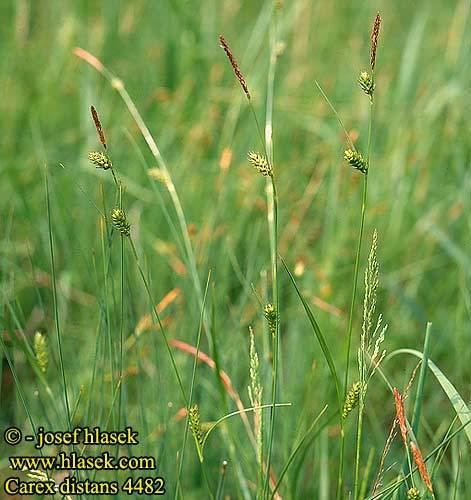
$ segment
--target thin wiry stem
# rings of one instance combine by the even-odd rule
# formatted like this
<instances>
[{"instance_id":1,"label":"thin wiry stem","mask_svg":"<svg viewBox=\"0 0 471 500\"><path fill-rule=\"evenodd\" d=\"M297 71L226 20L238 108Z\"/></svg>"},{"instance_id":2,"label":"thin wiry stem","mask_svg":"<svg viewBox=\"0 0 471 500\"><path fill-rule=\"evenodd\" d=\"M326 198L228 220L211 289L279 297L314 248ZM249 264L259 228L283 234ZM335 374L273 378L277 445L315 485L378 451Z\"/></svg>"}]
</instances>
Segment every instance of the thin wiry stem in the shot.
<instances>
[{"instance_id":1,"label":"thin wiry stem","mask_svg":"<svg viewBox=\"0 0 471 500\"><path fill-rule=\"evenodd\" d=\"M188 400L176 362L176 361L170 346L165 329L161 321L159 313L157 312L150 288L140 263L135 245L131 237L128 238L130 243L134 258L140 275L147 293L150 304L152 317L153 319L158 325L162 334L177 380L186 407L188 407Z\"/></svg>"},{"instance_id":2,"label":"thin wiry stem","mask_svg":"<svg viewBox=\"0 0 471 500\"><path fill-rule=\"evenodd\" d=\"M368 172L364 176L364 182L361 217L360 232L359 231L357 254L355 264L355 270L352 300L349 319L349 325L347 344L345 384L345 391L348 383L348 371L350 354L352 331L353 314L354 310L358 276L359 263L364 230L367 200ZM358 412L357 437L356 448L355 471L355 480L354 499L358 498L360 483L359 479L360 459L360 455L363 423L364 401L364 391L362 386L360 394L360 402ZM371 144L373 120L373 98L370 99L369 118L367 155L368 166L371 166Z\"/></svg>"},{"instance_id":3,"label":"thin wiry stem","mask_svg":"<svg viewBox=\"0 0 471 500\"><path fill-rule=\"evenodd\" d=\"M278 196L276 186L274 167L273 126L274 86L277 57L276 49L277 39L277 20L275 16L270 39L271 45L269 71L268 70L265 128L265 138L264 142L267 159L272 168L271 182L268 186L269 204L267 214L270 236L272 283L272 299L275 307L276 317L276 329L272 341L272 406L270 414L266 471L266 476L264 488L265 499L269 494L271 461L275 434L276 410L276 405L279 381L279 352L280 318L279 290L278 277Z\"/></svg>"},{"instance_id":4,"label":"thin wiry stem","mask_svg":"<svg viewBox=\"0 0 471 500\"><path fill-rule=\"evenodd\" d=\"M46 166L45 175L45 183L46 201L48 225L49 242L50 250L51 266L52 284L55 325L56 335L58 347L59 361L62 383L62 387L64 398L64 403L66 411L67 425L69 430L71 430L71 417L67 386L62 344L62 336L60 327L60 323L58 307L56 276L55 265L55 260L53 238L52 223L48 177L48 172Z\"/></svg>"}]
</instances>

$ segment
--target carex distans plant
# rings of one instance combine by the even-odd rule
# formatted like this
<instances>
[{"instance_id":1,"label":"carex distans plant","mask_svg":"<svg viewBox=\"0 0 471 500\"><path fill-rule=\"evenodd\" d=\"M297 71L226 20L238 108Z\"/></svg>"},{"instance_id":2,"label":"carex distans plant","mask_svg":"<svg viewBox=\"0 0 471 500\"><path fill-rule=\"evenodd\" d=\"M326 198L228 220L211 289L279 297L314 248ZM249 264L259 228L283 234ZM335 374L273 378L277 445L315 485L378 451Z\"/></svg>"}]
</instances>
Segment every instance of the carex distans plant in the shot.
<instances>
[{"instance_id":1,"label":"carex distans plant","mask_svg":"<svg viewBox=\"0 0 471 500\"><path fill-rule=\"evenodd\" d=\"M366 216L368 185L368 181L371 165L371 157L374 95L375 89L375 71L376 67L378 42L382 19L378 12L374 20L370 38L370 44L369 71L361 71L358 80L360 88L369 98L369 115L366 154L358 150L351 138L337 112L319 85L317 86L337 117L349 143L349 147L344 152L344 160L363 177L363 190L361 202L361 209L352 282L352 290L348 318L345 353L344 396L344 406L341 412L340 455L337 488L337 499L343 495L345 451L345 418L355 405L359 406L359 419L357 423L357 441L355 471L354 500L358 498L360 489L359 474L360 445L363 408L363 402L371 366L372 366L366 356L374 354L374 345L373 352L366 351L366 343L363 347L362 360L359 359L360 379L352 384L349 379L349 369L351 361L351 350L354 314L356 309L356 302L360 262ZM381 338L381 322L379 318L378 331L372 332ZM366 342L365 332L363 331L360 342Z\"/></svg>"},{"instance_id":2,"label":"carex distans plant","mask_svg":"<svg viewBox=\"0 0 471 500\"><path fill-rule=\"evenodd\" d=\"M156 302L153 297L147 277L141 265L131 232L131 224L128 219L126 211L123 205L123 184L116 174L115 167L110 158L105 133L99 116L95 107L91 105L91 115L101 144L103 148L102 152L96 151L89 153L89 159L94 165L106 171L110 171L112 175L116 189L116 206L109 212L109 221L114 230L121 235L120 258L120 329L118 371L118 380L114 380L112 368L112 383L118 391L118 428L122 413L122 400L124 365L124 322L125 278L126 274L125 263L125 240L129 244L134 261L148 297L152 320L162 334L173 369L175 373L185 406L188 407L188 400L177 365L158 311L155 306ZM110 349L110 360L114 356Z\"/></svg>"},{"instance_id":3,"label":"carex distans plant","mask_svg":"<svg viewBox=\"0 0 471 500\"><path fill-rule=\"evenodd\" d=\"M220 46L224 51L235 75L242 89L253 117L256 129L262 148L263 153L255 152L249 152L248 158L253 167L267 179L267 218L269 227L270 243L270 258L272 282L271 287L272 294L270 317L268 324L271 335L272 367L271 402L266 455L265 475L263 489L263 495L267 497L270 483L270 473L272 453L275 434L276 406L278 387L280 321L279 313L278 254L278 199L275 170L273 164L272 121L275 67L277 59L280 54L276 32L276 23L274 23L274 34L271 45L270 64L267 83L267 96L265 120L265 133L262 132L253 104L253 99L246 80L237 62L233 52L224 36L219 37ZM267 310L263 313L267 318Z\"/></svg>"}]
</instances>

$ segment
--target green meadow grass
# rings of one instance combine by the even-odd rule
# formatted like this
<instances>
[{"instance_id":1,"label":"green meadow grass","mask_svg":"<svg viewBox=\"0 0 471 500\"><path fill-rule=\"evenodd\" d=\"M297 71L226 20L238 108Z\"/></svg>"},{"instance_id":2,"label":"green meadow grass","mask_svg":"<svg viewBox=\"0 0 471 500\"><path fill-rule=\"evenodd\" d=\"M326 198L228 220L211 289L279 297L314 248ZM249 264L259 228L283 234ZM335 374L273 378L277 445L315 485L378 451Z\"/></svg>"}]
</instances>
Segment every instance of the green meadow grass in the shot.
<instances>
[{"instance_id":1,"label":"green meadow grass","mask_svg":"<svg viewBox=\"0 0 471 500\"><path fill-rule=\"evenodd\" d=\"M471 6L470 0L440 1L353 2L172 0L120 2L15 0L0 3L1 181L0 186L1 366L0 431L14 425L27 434L40 427L57 432L83 425L116 431L130 425L139 433L140 446L109 447L111 453L154 456L158 471L79 472L79 478L124 481L127 476L163 476L169 498L267 498L278 479L277 498L404 498L413 483L425 498L432 498L417 472L403 484L394 485L415 467L410 454L406 455L398 427L385 458L377 497L372 492L396 413L392 387L404 393L410 436L425 456L436 498L465 499L471 497L469 420L471 335L471 171L470 38ZM359 73L369 67L370 31L377 10L383 19L378 45L367 200L352 329L347 389L359 378L357 358L363 319L364 275L374 229L378 232L379 284L376 309L388 327L382 347L387 354L368 385L362 422L361 447L356 448L358 409L342 421L347 336L361 214L363 175L342 160L348 141L322 88L359 151L367 155L370 103L357 84ZM277 245L271 231L270 184L247 160L249 150L266 154L254 118L255 113L263 133L266 123L272 124L273 164L278 197ZM88 160L89 152L102 150L90 113L91 104L98 109L120 190L109 170L97 169ZM253 328L264 409L253 411L247 388L256 382L251 367L249 326ZM252 110L217 39L223 33L250 88ZM12 447L1 441L1 484L10 475L8 456L34 454L31 442ZM47 332L49 367L41 373L33 348L35 331ZM122 206L131 225L131 239L112 228L111 209ZM78 46L97 57L118 80L109 80L74 52ZM262 463L271 463L273 483L258 460L254 418L263 413ZM280 323L273 343L263 306L278 302ZM198 404L202 429L187 421L185 409ZM276 417L272 423L274 363L278 373ZM334 364L340 385L341 402L331 373ZM277 265L277 293L272 286L274 261ZM195 353L208 355L195 364ZM44 455L61 451L51 446ZM278 342L280 357L272 356ZM277 49L276 64L269 57Z\"/></svg>"}]
</instances>

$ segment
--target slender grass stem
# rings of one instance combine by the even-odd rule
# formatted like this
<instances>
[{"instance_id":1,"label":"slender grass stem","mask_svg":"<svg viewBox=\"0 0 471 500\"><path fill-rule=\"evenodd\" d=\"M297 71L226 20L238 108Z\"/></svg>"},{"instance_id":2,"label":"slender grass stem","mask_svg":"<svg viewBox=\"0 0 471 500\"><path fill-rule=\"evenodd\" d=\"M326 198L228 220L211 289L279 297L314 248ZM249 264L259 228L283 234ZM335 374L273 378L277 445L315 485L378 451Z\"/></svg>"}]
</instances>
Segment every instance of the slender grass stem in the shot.
<instances>
[{"instance_id":1,"label":"slender grass stem","mask_svg":"<svg viewBox=\"0 0 471 500\"><path fill-rule=\"evenodd\" d=\"M367 201L368 173L364 175L364 185L362 203L360 230L358 240L358 245L355 266L354 280L352 300L349 319L349 326L347 342L346 368L345 379L345 391L347 391L348 381L348 369L349 365L352 331L353 318L357 285L358 279L359 263L364 230ZM360 374L361 378L360 400L359 403L357 429L355 468L354 497L357 500L361 484L359 476L360 468L360 455L362 439L364 404L364 399L365 393L364 388L367 382L364 378L363 374ZM370 99L367 154L368 172L371 164L371 143L373 119L373 98ZM360 354L364 357L364 352Z\"/></svg>"},{"instance_id":2,"label":"slender grass stem","mask_svg":"<svg viewBox=\"0 0 471 500\"><path fill-rule=\"evenodd\" d=\"M61 375L65 410L66 410L67 427L70 431L72 426L70 407L68 395L68 390L63 353L61 327L60 329L59 307L57 295L56 269L55 260L52 222L50 202L50 197L48 175L47 165L45 168L45 186L48 228L51 266L53 300L54 310L55 326L58 349L60 371Z\"/></svg>"},{"instance_id":3,"label":"slender grass stem","mask_svg":"<svg viewBox=\"0 0 471 500\"><path fill-rule=\"evenodd\" d=\"M268 206L267 215L270 237L271 267L272 279L272 300L275 307L276 317L276 326L275 333L272 339L272 405L270 416L265 483L263 493L264 498L269 497L270 474L273 446L275 434L276 414L276 405L279 381L279 352L280 318L279 290L278 275L278 198L274 168L273 127L274 86L277 56L276 50L277 36L277 18L274 14L272 29L270 33L270 60L267 81L267 89L264 144L266 157L272 168L272 173L268 187Z\"/></svg>"},{"instance_id":4,"label":"slender grass stem","mask_svg":"<svg viewBox=\"0 0 471 500\"><path fill-rule=\"evenodd\" d=\"M119 349L119 379L120 383L119 388L118 411L118 430L120 428L122 413L123 384L124 364L124 310L125 266L124 241L125 237L121 234L120 241L120 296L120 326ZM121 184L119 184L119 209L123 207L122 198L122 191Z\"/></svg>"},{"instance_id":5,"label":"slender grass stem","mask_svg":"<svg viewBox=\"0 0 471 500\"><path fill-rule=\"evenodd\" d=\"M135 262L144 285L150 304L152 317L159 327L163 337L171 362L184 402L185 406L188 407L188 398L185 391L180 373L179 373L175 358L169 343L165 329L161 321L159 313L157 312L150 288L140 263L136 248L131 237L127 238L129 240Z\"/></svg>"}]
</instances>

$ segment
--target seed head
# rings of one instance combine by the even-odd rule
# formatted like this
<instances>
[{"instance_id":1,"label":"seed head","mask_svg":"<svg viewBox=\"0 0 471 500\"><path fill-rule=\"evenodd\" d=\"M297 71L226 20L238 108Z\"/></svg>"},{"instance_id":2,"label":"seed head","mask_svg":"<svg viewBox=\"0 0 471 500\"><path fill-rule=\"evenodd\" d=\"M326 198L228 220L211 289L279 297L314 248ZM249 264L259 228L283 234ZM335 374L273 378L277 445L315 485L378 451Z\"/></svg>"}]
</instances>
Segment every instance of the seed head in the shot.
<instances>
[{"instance_id":1,"label":"seed head","mask_svg":"<svg viewBox=\"0 0 471 500\"><path fill-rule=\"evenodd\" d=\"M44 374L47 370L49 359L49 354L47 336L43 333L39 331L36 331L34 337L34 350L39 369Z\"/></svg>"},{"instance_id":2,"label":"seed head","mask_svg":"<svg viewBox=\"0 0 471 500\"><path fill-rule=\"evenodd\" d=\"M371 36L370 60L371 69L373 72L375 67L376 61L376 56L378 39L381 25L381 17L379 13L377 13L373 26Z\"/></svg>"},{"instance_id":3,"label":"seed head","mask_svg":"<svg viewBox=\"0 0 471 500\"><path fill-rule=\"evenodd\" d=\"M268 162L265 156L255 152L248 152L248 158L249 162L264 176L268 177L273 175L273 171L271 166Z\"/></svg>"},{"instance_id":4,"label":"seed head","mask_svg":"<svg viewBox=\"0 0 471 500\"><path fill-rule=\"evenodd\" d=\"M195 440L200 447L203 443L204 438L202 429L201 424L199 407L195 403L189 410L189 422L190 428Z\"/></svg>"},{"instance_id":5,"label":"seed head","mask_svg":"<svg viewBox=\"0 0 471 500\"><path fill-rule=\"evenodd\" d=\"M109 157L105 154L101 152L94 151L89 153L88 157L91 163L95 165L97 168L101 168L105 170L112 168L112 163Z\"/></svg>"},{"instance_id":6,"label":"seed head","mask_svg":"<svg viewBox=\"0 0 471 500\"><path fill-rule=\"evenodd\" d=\"M266 319L268 324L268 328L273 337L274 336L276 335L278 317L276 309L271 303L269 303L265 305L264 310L264 315Z\"/></svg>"},{"instance_id":7,"label":"seed head","mask_svg":"<svg viewBox=\"0 0 471 500\"><path fill-rule=\"evenodd\" d=\"M114 208L111 213L111 217L113 226L124 236L130 236L130 225L127 220L125 212L120 208Z\"/></svg>"},{"instance_id":8,"label":"seed head","mask_svg":"<svg viewBox=\"0 0 471 500\"><path fill-rule=\"evenodd\" d=\"M105 149L107 148L106 141L104 133L99 116L95 107L91 106L90 110L91 110L92 117L101 143Z\"/></svg>"},{"instance_id":9,"label":"seed head","mask_svg":"<svg viewBox=\"0 0 471 500\"><path fill-rule=\"evenodd\" d=\"M364 93L370 97L370 99L372 98L374 91L375 87L375 83L373 77L366 71L362 71L360 74L358 81L360 87L364 92Z\"/></svg>"},{"instance_id":10,"label":"seed head","mask_svg":"<svg viewBox=\"0 0 471 500\"><path fill-rule=\"evenodd\" d=\"M345 400L342 413L342 419L346 419L349 414L358 405L361 388L361 383L357 381L352 385L347 394Z\"/></svg>"},{"instance_id":11,"label":"seed head","mask_svg":"<svg viewBox=\"0 0 471 500\"><path fill-rule=\"evenodd\" d=\"M418 468L421 477L428 490L433 494L433 490L431 481L427 470L426 465L421 452L418 446L413 442L411 442L410 445L414 461Z\"/></svg>"},{"instance_id":12,"label":"seed head","mask_svg":"<svg viewBox=\"0 0 471 500\"><path fill-rule=\"evenodd\" d=\"M414 487L411 487L407 492L407 500L420 500L420 493L418 489Z\"/></svg>"},{"instance_id":13,"label":"seed head","mask_svg":"<svg viewBox=\"0 0 471 500\"><path fill-rule=\"evenodd\" d=\"M407 449L407 431L408 433L406 422L404 408L403 397L395 387L393 390L395 400L396 414L396 419L399 424L399 426L403 442Z\"/></svg>"},{"instance_id":14,"label":"seed head","mask_svg":"<svg viewBox=\"0 0 471 500\"><path fill-rule=\"evenodd\" d=\"M220 45L223 49L227 56L235 74L248 100L252 99L251 98L246 81L230 48L228 44L223 35L220 35L219 38Z\"/></svg>"},{"instance_id":15,"label":"seed head","mask_svg":"<svg viewBox=\"0 0 471 500\"><path fill-rule=\"evenodd\" d=\"M367 162L359 152L349 149L344 152L344 159L354 168L367 175L368 166Z\"/></svg>"}]
</instances>

